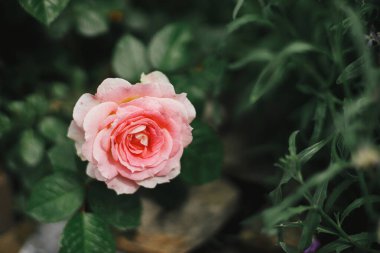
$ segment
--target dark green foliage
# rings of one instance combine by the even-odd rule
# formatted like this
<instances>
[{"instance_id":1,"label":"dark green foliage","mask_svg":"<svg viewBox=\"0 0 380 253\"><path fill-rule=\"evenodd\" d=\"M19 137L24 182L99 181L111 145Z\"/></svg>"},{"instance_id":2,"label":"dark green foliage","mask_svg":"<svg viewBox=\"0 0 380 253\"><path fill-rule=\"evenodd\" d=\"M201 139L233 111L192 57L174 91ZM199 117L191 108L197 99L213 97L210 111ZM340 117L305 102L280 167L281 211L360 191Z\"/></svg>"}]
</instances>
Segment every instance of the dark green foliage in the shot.
<instances>
[{"instance_id":1,"label":"dark green foliage","mask_svg":"<svg viewBox=\"0 0 380 253\"><path fill-rule=\"evenodd\" d=\"M271 0L243 1L195 0L191 1L57 0L0 1L0 23L5 27L0 64L0 168L6 170L15 184L15 194L22 199L29 199L26 209L29 215L42 222L51 222L70 218L63 235L60 252L115 252L115 245L108 226L123 230L139 227L142 210L139 194L118 196L101 182L83 180L86 164L81 162L72 143L66 136L74 105L80 95L86 92L94 93L101 81L108 77L123 77L132 83L138 81L142 72L157 70L165 72L178 93L185 92L197 109L197 119L192 123L194 141L184 152L181 162L181 175L172 182L144 192L164 208L173 211L185 201L189 186L206 183L223 176L232 179L243 193L250 196L241 203L253 202L254 209L239 205L246 214L235 218L253 229L259 220L265 234L278 235L279 246L286 252L303 252L316 237L323 243L319 252L379 252L375 245L379 213L380 113L379 64L380 25L378 1L346 0L322 1ZM300 239L295 247L287 244L283 236L288 227L299 229ZM268 193L264 196L253 195L258 185Z\"/></svg>"},{"instance_id":2,"label":"dark green foliage","mask_svg":"<svg viewBox=\"0 0 380 253\"><path fill-rule=\"evenodd\" d=\"M19 2L24 9L41 22L47 25L54 21L66 6L70 0L19 0Z\"/></svg>"},{"instance_id":3,"label":"dark green foliage","mask_svg":"<svg viewBox=\"0 0 380 253\"><path fill-rule=\"evenodd\" d=\"M107 189L104 183L92 183L89 188L88 195L89 204L92 211L100 217L105 221L111 225L119 229L129 229L137 227L140 225L140 221L142 210L140 201L139 196L135 195L118 195L112 190Z\"/></svg>"},{"instance_id":4,"label":"dark green foliage","mask_svg":"<svg viewBox=\"0 0 380 253\"><path fill-rule=\"evenodd\" d=\"M62 235L60 253L78 252L85 253L115 253L115 243L112 237L112 234L104 221L99 217L93 214L87 213L78 213L68 221Z\"/></svg>"},{"instance_id":5,"label":"dark green foliage","mask_svg":"<svg viewBox=\"0 0 380 253\"><path fill-rule=\"evenodd\" d=\"M193 184L202 184L220 177L221 165L222 167L223 149L222 144L213 130L203 123L199 121L195 121L192 125L193 129L193 142L185 151L181 161L181 177L187 182Z\"/></svg>"},{"instance_id":6,"label":"dark green foliage","mask_svg":"<svg viewBox=\"0 0 380 253\"><path fill-rule=\"evenodd\" d=\"M63 220L71 216L82 204L84 193L83 187L78 179L69 175L60 173L57 173L50 176L46 177L33 187L27 209L28 213L34 218L42 222L53 222Z\"/></svg>"}]
</instances>

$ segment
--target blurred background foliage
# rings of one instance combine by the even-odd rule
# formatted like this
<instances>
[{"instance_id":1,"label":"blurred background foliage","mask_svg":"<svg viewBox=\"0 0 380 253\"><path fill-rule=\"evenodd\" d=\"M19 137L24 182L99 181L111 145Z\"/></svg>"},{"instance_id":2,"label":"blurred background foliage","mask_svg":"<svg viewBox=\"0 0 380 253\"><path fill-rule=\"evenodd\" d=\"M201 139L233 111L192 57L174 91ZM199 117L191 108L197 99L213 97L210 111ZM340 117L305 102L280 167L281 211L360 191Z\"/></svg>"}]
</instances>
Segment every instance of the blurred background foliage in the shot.
<instances>
[{"instance_id":1,"label":"blurred background foliage","mask_svg":"<svg viewBox=\"0 0 380 253\"><path fill-rule=\"evenodd\" d=\"M239 252L247 252L259 246L245 242L255 238L257 232L276 237L282 249L287 252L302 252L317 238L322 244L321 252L379 252L377 225L379 221L380 163L379 144L380 94L379 84L380 2L376 0L318 1L241 0L235 1L200 0L186 1L65 0L49 1L0 1L0 25L2 33L0 46L0 165L11 177L17 191L17 211L26 211L39 221L56 221L72 216L87 198L91 208L97 214L76 214L65 229L65 233L75 233L75 223L91 229L98 226L105 239L110 238L103 226L104 220L119 229L137 227L140 210L138 197L124 197L117 199L101 186L93 183L85 194L83 186L86 182L85 164L77 159L73 145L65 137L73 106L83 92L93 93L100 82L107 77L119 76L136 83L142 73L157 69L166 73L178 92L186 92L196 107L198 119L194 124L194 142L183 155L180 182L170 184L174 189L182 184L201 184L216 178L221 174L238 185L242 195L237 213L215 237L200 250L211 252L234 248ZM62 195L68 188L73 193L62 201L51 201L51 208L64 207L64 212L51 215L49 207L40 208L51 196L42 197L48 189ZM292 245L284 239L290 228L297 228L300 236ZM125 204L106 220L104 205L116 206L122 200ZM106 203L100 203L93 195L108 196ZM70 238L63 238L63 247L71 247ZM132 208L132 215L124 218L120 214Z\"/></svg>"}]
</instances>

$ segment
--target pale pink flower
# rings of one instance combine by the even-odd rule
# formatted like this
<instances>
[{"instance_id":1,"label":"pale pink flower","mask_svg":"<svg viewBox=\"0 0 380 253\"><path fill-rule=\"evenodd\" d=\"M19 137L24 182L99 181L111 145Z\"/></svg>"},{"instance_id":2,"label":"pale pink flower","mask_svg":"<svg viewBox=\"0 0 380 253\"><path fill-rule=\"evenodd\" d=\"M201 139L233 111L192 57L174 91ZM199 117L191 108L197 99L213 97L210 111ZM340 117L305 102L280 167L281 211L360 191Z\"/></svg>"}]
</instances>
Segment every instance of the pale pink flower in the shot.
<instances>
[{"instance_id":1,"label":"pale pink flower","mask_svg":"<svg viewBox=\"0 0 380 253\"><path fill-rule=\"evenodd\" d=\"M106 183L109 188L114 190L119 194L130 194L135 192L140 186L152 188L159 184L168 182L180 173L180 159L183 153L183 149L192 142L192 129L190 124L196 115L195 109L184 93L176 94L172 84L163 73L156 71L146 75L142 75L141 82L133 85L125 80L117 78L108 78L100 84L95 95L86 93L81 96L74 107L73 118L68 131L68 137L74 140L77 152L81 159L88 161L87 172L89 176Z\"/></svg>"}]
</instances>

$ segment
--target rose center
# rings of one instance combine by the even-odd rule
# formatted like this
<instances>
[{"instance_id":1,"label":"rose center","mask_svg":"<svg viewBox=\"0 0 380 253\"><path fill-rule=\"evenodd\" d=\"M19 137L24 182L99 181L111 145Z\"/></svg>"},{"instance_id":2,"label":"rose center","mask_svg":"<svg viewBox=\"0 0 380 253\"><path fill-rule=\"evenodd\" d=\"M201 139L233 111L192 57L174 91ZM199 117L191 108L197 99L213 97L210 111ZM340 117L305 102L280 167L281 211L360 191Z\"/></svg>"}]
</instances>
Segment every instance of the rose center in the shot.
<instances>
[{"instance_id":1,"label":"rose center","mask_svg":"<svg viewBox=\"0 0 380 253\"><path fill-rule=\"evenodd\" d=\"M149 137L147 133L147 129L146 125L139 125L131 130L128 135L129 142L130 144L129 145L133 152L135 153L139 153L146 149L148 147L149 143Z\"/></svg>"},{"instance_id":2,"label":"rose center","mask_svg":"<svg viewBox=\"0 0 380 253\"><path fill-rule=\"evenodd\" d=\"M140 134L136 134L135 137L136 139L140 140L140 143L145 146L148 146L148 137L147 135L143 133L138 133Z\"/></svg>"}]
</instances>

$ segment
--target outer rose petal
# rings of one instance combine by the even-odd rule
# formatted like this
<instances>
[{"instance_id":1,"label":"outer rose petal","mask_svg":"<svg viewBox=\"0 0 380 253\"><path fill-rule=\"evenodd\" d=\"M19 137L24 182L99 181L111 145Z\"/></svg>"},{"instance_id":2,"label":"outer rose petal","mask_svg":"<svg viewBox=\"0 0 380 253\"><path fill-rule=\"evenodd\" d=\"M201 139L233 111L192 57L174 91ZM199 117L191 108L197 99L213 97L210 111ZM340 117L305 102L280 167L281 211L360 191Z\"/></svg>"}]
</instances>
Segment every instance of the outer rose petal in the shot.
<instances>
[{"instance_id":1,"label":"outer rose petal","mask_svg":"<svg viewBox=\"0 0 380 253\"><path fill-rule=\"evenodd\" d=\"M78 156L83 160L85 160L85 158L82 153L82 146L85 140L84 137L84 133L82 128L78 127L78 125L74 122L76 121L71 121L68 131L67 136L71 139L75 141L75 145L77 153Z\"/></svg>"},{"instance_id":2,"label":"outer rose petal","mask_svg":"<svg viewBox=\"0 0 380 253\"><path fill-rule=\"evenodd\" d=\"M104 137L108 137L109 139L109 134L108 134L106 129L102 129L97 135L93 144L93 156L94 158L97 162L97 169L101 175L103 177L107 179L111 179L118 175L117 169L110 163L109 158L107 152L103 149L102 144Z\"/></svg>"},{"instance_id":3,"label":"outer rose petal","mask_svg":"<svg viewBox=\"0 0 380 253\"><path fill-rule=\"evenodd\" d=\"M141 83L159 83L162 85L167 85L172 86L169 80L166 75L159 71L155 71L145 75L144 73L142 74L140 79L141 81Z\"/></svg>"},{"instance_id":4,"label":"outer rose petal","mask_svg":"<svg viewBox=\"0 0 380 253\"><path fill-rule=\"evenodd\" d=\"M86 170L86 174L91 177L96 179L100 181L106 181L107 179L102 176L95 165L91 163L88 163Z\"/></svg>"},{"instance_id":5,"label":"outer rose petal","mask_svg":"<svg viewBox=\"0 0 380 253\"><path fill-rule=\"evenodd\" d=\"M123 194L132 194L137 191L137 189L140 187L136 183L132 181L127 179L120 176L119 176L107 181L106 182L108 188L111 189L115 190L118 195Z\"/></svg>"},{"instance_id":6,"label":"outer rose petal","mask_svg":"<svg viewBox=\"0 0 380 253\"><path fill-rule=\"evenodd\" d=\"M196 112L194 107L188 99L186 93L182 93L176 96L176 100L181 102L184 106L187 112L188 120L189 123L194 120L194 119L196 116Z\"/></svg>"},{"instance_id":7,"label":"outer rose petal","mask_svg":"<svg viewBox=\"0 0 380 253\"><path fill-rule=\"evenodd\" d=\"M181 134L183 147L187 147L192 141L193 140L192 131L193 128L190 126L183 126Z\"/></svg>"},{"instance_id":8,"label":"outer rose petal","mask_svg":"<svg viewBox=\"0 0 380 253\"><path fill-rule=\"evenodd\" d=\"M106 78L100 85L97 90L96 97L103 101L109 101L120 102L124 100L129 98L130 94L130 90L132 86L129 82L123 79L119 78Z\"/></svg>"},{"instance_id":9,"label":"outer rose petal","mask_svg":"<svg viewBox=\"0 0 380 253\"><path fill-rule=\"evenodd\" d=\"M83 122L86 115L92 108L98 104L99 104L99 101L92 95L88 93L86 93L81 96L77 102L74 107L73 114L73 118L76 123L79 127L83 127Z\"/></svg>"},{"instance_id":10,"label":"outer rose petal","mask_svg":"<svg viewBox=\"0 0 380 253\"><path fill-rule=\"evenodd\" d=\"M144 74L141 75L141 83L144 84L149 84L154 85L159 88L162 94L163 95L170 96L175 95L175 91L173 86L170 82L168 78L163 73L158 71L154 71L146 75Z\"/></svg>"},{"instance_id":11,"label":"outer rose petal","mask_svg":"<svg viewBox=\"0 0 380 253\"><path fill-rule=\"evenodd\" d=\"M113 102L105 102L96 106L89 111L86 116L83 124L83 128L85 133L85 142L82 147L82 152L84 157L91 162L93 162L93 154L92 156L93 149L93 145L96 135L100 129L99 129L103 122L107 117L110 114L116 109L118 105Z\"/></svg>"},{"instance_id":12,"label":"outer rose petal","mask_svg":"<svg viewBox=\"0 0 380 253\"><path fill-rule=\"evenodd\" d=\"M158 184L169 182L170 180L174 178L180 174L180 159L183 153L183 148L181 148L174 157L169 160L166 165L164 169L163 169L154 176L140 181L136 181L136 183L147 188L153 188Z\"/></svg>"},{"instance_id":13,"label":"outer rose petal","mask_svg":"<svg viewBox=\"0 0 380 253\"><path fill-rule=\"evenodd\" d=\"M155 71L146 75L144 74L141 75L141 82L144 84L155 84L159 86L163 90L168 90L170 94L175 94L174 88L172 84L170 82L166 75L165 76L162 72L156 71ZM182 94L177 95L176 94L175 99L180 102L184 105L187 112L189 122L190 122L195 118L196 114L195 108L187 98L186 93L182 93Z\"/></svg>"},{"instance_id":14,"label":"outer rose petal","mask_svg":"<svg viewBox=\"0 0 380 253\"><path fill-rule=\"evenodd\" d=\"M144 187L148 188L152 188L156 187L157 184L166 183L167 183L172 179L179 175L180 173L180 168L175 168L171 170L167 175L159 177L159 176L152 177L142 181L136 181L137 184Z\"/></svg>"},{"instance_id":15,"label":"outer rose petal","mask_svg":"<svg viewBox=\"0 0 380 253\"><path fill-rule=\"evenodd\" d=\"M102 120L103 122L107 117L109 115L116 110L118 106L116 103L112 102L104 102L94 107L89 111L85 117L83 124L83 128L85 132L85 138L86 140L94 136L101 129L99 129L102 124Z\"/></svg>"}]
</instances>

